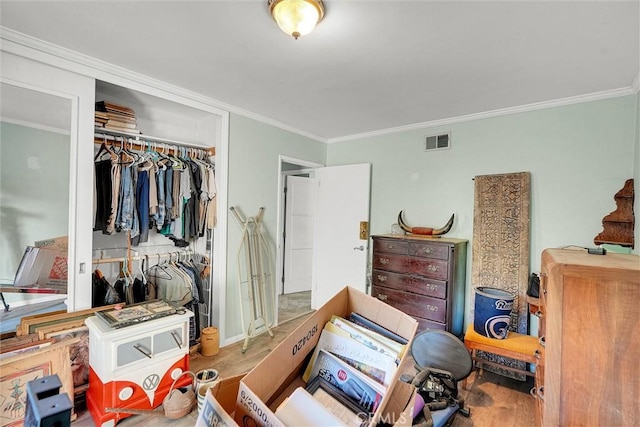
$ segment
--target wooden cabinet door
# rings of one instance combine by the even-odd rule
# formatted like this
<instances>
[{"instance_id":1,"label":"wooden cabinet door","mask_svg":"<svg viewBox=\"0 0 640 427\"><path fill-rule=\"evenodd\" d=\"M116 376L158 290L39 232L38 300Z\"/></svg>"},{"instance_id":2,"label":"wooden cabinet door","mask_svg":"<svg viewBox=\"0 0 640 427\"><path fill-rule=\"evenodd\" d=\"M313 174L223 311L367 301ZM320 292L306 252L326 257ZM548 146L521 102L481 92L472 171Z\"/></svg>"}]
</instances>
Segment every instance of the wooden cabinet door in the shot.
<instances>
[{"instance_id":1,"label":"wooden cabinet door","mask_svg":"<svg viewBox=\"0 0 640 427\"><path fill-rule=\"evenodd\" d=\"M637 336L640 330L640 258L635 255L606 254L606 256L590 255L580 251L562 250L544 250L542 258L542 272L546 279L541 281L541 296L544 319L542 323L545 340L541 371L544 388L543 426L606 425L617 426L636 425L640 417L640 374L638 369L640 358L640 347Z\"/></svg>"}]
</instances>

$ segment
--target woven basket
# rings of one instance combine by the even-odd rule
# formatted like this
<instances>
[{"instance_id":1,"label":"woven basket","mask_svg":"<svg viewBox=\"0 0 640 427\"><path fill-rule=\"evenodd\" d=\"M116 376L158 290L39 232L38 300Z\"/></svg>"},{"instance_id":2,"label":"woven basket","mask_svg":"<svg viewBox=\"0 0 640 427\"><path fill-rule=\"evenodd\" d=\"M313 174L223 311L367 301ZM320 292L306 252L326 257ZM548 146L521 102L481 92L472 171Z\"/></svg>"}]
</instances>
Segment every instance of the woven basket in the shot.
<instances>
[{"instance_id":1,"label":"woven basket","mask_svg":"<svg viewBox=\"0 0 640 427\"><path fill-rule=\"evenodd\" d=\"M195 382L196 378L194 373L190 371L185 371L174 380L169 392L163 401L164 413L167 418L174 419L178 419L183 417L191 412L195 406L197 401L194 390L195 388ZM184 393L174 387L178 379L186 374L191 375L193 387Z\"/></svg>"}]
</instances>

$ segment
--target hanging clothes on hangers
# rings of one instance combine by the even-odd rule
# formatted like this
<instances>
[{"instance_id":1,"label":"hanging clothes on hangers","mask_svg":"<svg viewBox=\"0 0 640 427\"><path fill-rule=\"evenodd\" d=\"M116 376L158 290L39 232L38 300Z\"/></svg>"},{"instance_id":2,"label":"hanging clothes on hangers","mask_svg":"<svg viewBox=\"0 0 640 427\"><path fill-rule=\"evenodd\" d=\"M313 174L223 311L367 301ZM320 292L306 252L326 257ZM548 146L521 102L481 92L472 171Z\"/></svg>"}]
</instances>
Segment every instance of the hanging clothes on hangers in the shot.
<instances>
[{"instance_id":1,"label":"hanging clothes on hangers","mask_svg":"<svg viewBox=\"0 0 640 427\"><path fill-rule=\"evenodd\" d=\"M114 288L104 276L100 270L96 269L92 274L92 307L99 307L123 302L115 288Z\"/></svg>"},{"instance_id":2,"label":"hanging clothes on hangers","mask_svg":"<svg viewBox=\"0 0 640 427\"><path fill-rule=\"evenodd\" d=\"M95 202L96 210L94 218L94 231L100 230L105 234L109 234L107 230L110 223L115 220L114 216L115 212L113 209L113 176L114 178L113 168L117 163L118 157L107 145L102 144L95 156L94 163L96 181ZM105 155L109 157L104 158Z\"/></svg>"},{"instance_id":3,"label":"hanging clothes on hangers","mask_svg":"<svg viewBox=\"0 0 640 427\"><path fill-rule=\"evenodd\" d=\"M198 271L186 261L181 261L176 264L188 275L192 282L192 300L184 306L195 314L190 325L190 336L195 342L200 336L200 313L199 304L204 301L201 299L202 293L202 287Z\"/></svg>"},{"instance_id":4,"label":"hanging clothes on hangers","mask_svg":"<svg viewBox=\"0 0 640 427\"><path fill-rule=\"evenodd\" d=\"M156 292L156 298L173 302L179 305L183 305L192 300L192 292L191 288L192 284L188 277L171 263L167 262L166 263L155 265L146 271L146 275L149 281L155 284Z\"/></svg>"},{"instance_id":5,"label":"hanging clothes on hangers","mask_svg":"<svg viewBox=\"0 0 640 427\"><path fill-rule=\"evenodd\" d=\"M123 137L118 137L121 146L101 146L95 158L96 182L95 229L107 234L130 230L134 247L148 241L151 230L171 238L177 247L204 236L216 225L215 180L215 167L203 150L173 148L177 155L168 154L165 145L160 151L156 146L152 151L150 143L147 150L133 151L128 147L133 145Z\"/></svg>"},{"instance_id":6,"label":"hanging clothes on hangers","mask_svg":"<svg viewBox=\"0 0 640 427\"><path fill-rule=\"evenodd\" d=\"M200 314L199 304L205 301L200 298L203 294L202 286L202 282L199 269L191 263L187 261L179 261L179 254L176 261L171 260L167 262L157 264L147 269L145 273L148 281L149 289L153 288L155 291L155 298L167 300L176 304L183 306L194 313L194 317L190 318L190 335L191 345L194 345L200 336Z\"/></svg>"},{"instance_id":7,"label":"hanging clothes on hangers","mask_svg":"<svg viewBox=\"0 0 640 427\"><path fill-rule=\"evenodd\" d=\"M137 246L148 241L149 234L150 214L150 171L153 171L153 162L143 157L140 163L137 164L136 195L136 212L138 217L139 227L139 231L138 235L132 237L132 245Z\"/></svg>"}]
</instances>

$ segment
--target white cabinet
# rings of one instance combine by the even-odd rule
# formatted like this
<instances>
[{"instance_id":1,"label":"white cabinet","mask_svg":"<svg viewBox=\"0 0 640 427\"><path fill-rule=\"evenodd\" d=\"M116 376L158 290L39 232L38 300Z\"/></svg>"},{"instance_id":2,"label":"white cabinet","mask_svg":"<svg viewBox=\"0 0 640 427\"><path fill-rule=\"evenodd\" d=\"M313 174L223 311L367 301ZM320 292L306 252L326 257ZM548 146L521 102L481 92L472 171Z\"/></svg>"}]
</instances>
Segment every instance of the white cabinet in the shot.
<instances>
[{"instance_id":1,"label":"white cabinet","mask_svg":"<svg viewBox=\"0 0 640 427\"><path fill-rule=\"evenodd\" d=\"M172 384L182 373L189 370L189 320L194 314L187 310L185 314L177 314L118 329L111 328L97 316L90 317L85 322L89 329L90 351L89 357L90 367L89 383L90 387L87 393L87 404L96 425L112 425L128 415L123 413L109 413L103 408L114 407L136 409L152 409L161 404ZM191 378L185 375L176 383L176 387L191 383Z\"/></svg>"}]
</instances>

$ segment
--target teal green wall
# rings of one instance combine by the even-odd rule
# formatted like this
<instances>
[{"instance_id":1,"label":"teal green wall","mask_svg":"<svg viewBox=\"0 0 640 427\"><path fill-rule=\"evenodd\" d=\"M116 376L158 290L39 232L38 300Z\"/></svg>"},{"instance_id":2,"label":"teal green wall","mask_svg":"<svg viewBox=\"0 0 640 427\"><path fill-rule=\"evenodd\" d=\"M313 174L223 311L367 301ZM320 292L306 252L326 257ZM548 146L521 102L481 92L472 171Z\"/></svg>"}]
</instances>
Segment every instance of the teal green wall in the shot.
<instances>
[{"instance_id":1,"label":"teal green wall","mask_svg":"<svg viewBox=\"0 0 640 427\"><path fill-rule=\"evenodd\" d=\"M449 236L472 240L473 218L474 176L525 171L531 172L531 271L539 271L541 253L544 248L570 245L593 246L593 238L602 231L602 218L616 208L613 196L631 176L640 182L640 95L635 95L464 122L451 125L364 138L327 145L239 115L231 114L229 141L229 206L239 207L245 216L255 216L261 206L265 207L264 226L275 259L275 243L279 155L333 165L360 163L372 163L371 234L388 233L400 210L405 210L405 218L410 225L439 227L455 212L456 220ZM242 334L239 309L237 253L242 231L231 215L229 225L226 301L226 339ZM427 152L423 150L424 136L451 131L451 149ZM472 284L470 280L472 252L468 249L466 314L469 319Z\"/></svg>"},{"instance_id":2,"label":"teal green wall","mask_svg":"<svg viewBox=\"0 0 640 427\"><path fill-rule=\"evenodd\" d=\"M330 144L327 151L327 164L372 163L371 234L388 233L400 210L404 210L406 222L413 226L441 227L453 212L457 218L449 236L472 240L473 224L474 176L527 171L531 173L531 271L539 271L541 253L544 248L570 245L593 246L593 238L602 231L602 218L616 208L613 197L627 179L637 176L637 111L638 95L634 95L592 102L482 119L427 129L409 131ZM425 152L423 148L424 136L451 131L451 149ZM472 286L470 282L472 253L469 248L467 271L467 314Z\"/></svg>"},{"instance_id":3,"label":"teal green wall","mask_svg":"<svg viewBox=\"0 0 640 427\"><path fill-rule=\"evenodd\" d=\"M0 284L12 284L18 266L26 246L33 245L34 241L67 235L69 223L69 170L70 146L69 135L62 134L0 121L0 254ZM3 295L9 304L43 298L40 296L7 293Z\"/></svg>"},{"instance_id":4,"label":"teal green wall","mask_svg":"<svg viewBox=\"0 0 640 427\"><path fill-rule=\"evenodd\" d=\"M324 164L327 150L326 144L235 114L230 114L229 136L229 160L228 201L229 207L238 207L245 217L257 215L260 207L264 207L264 233L272 247L271 252L273 256L272 263L275 267L275 239L277 219L278 179L279 156L285 156L307 161ZM240 226L231 214L228 220L226 311L225 322L227 339L242 333L239 311L240 303L237 255L242 235Z\"/></svg>"}]
</instances>

